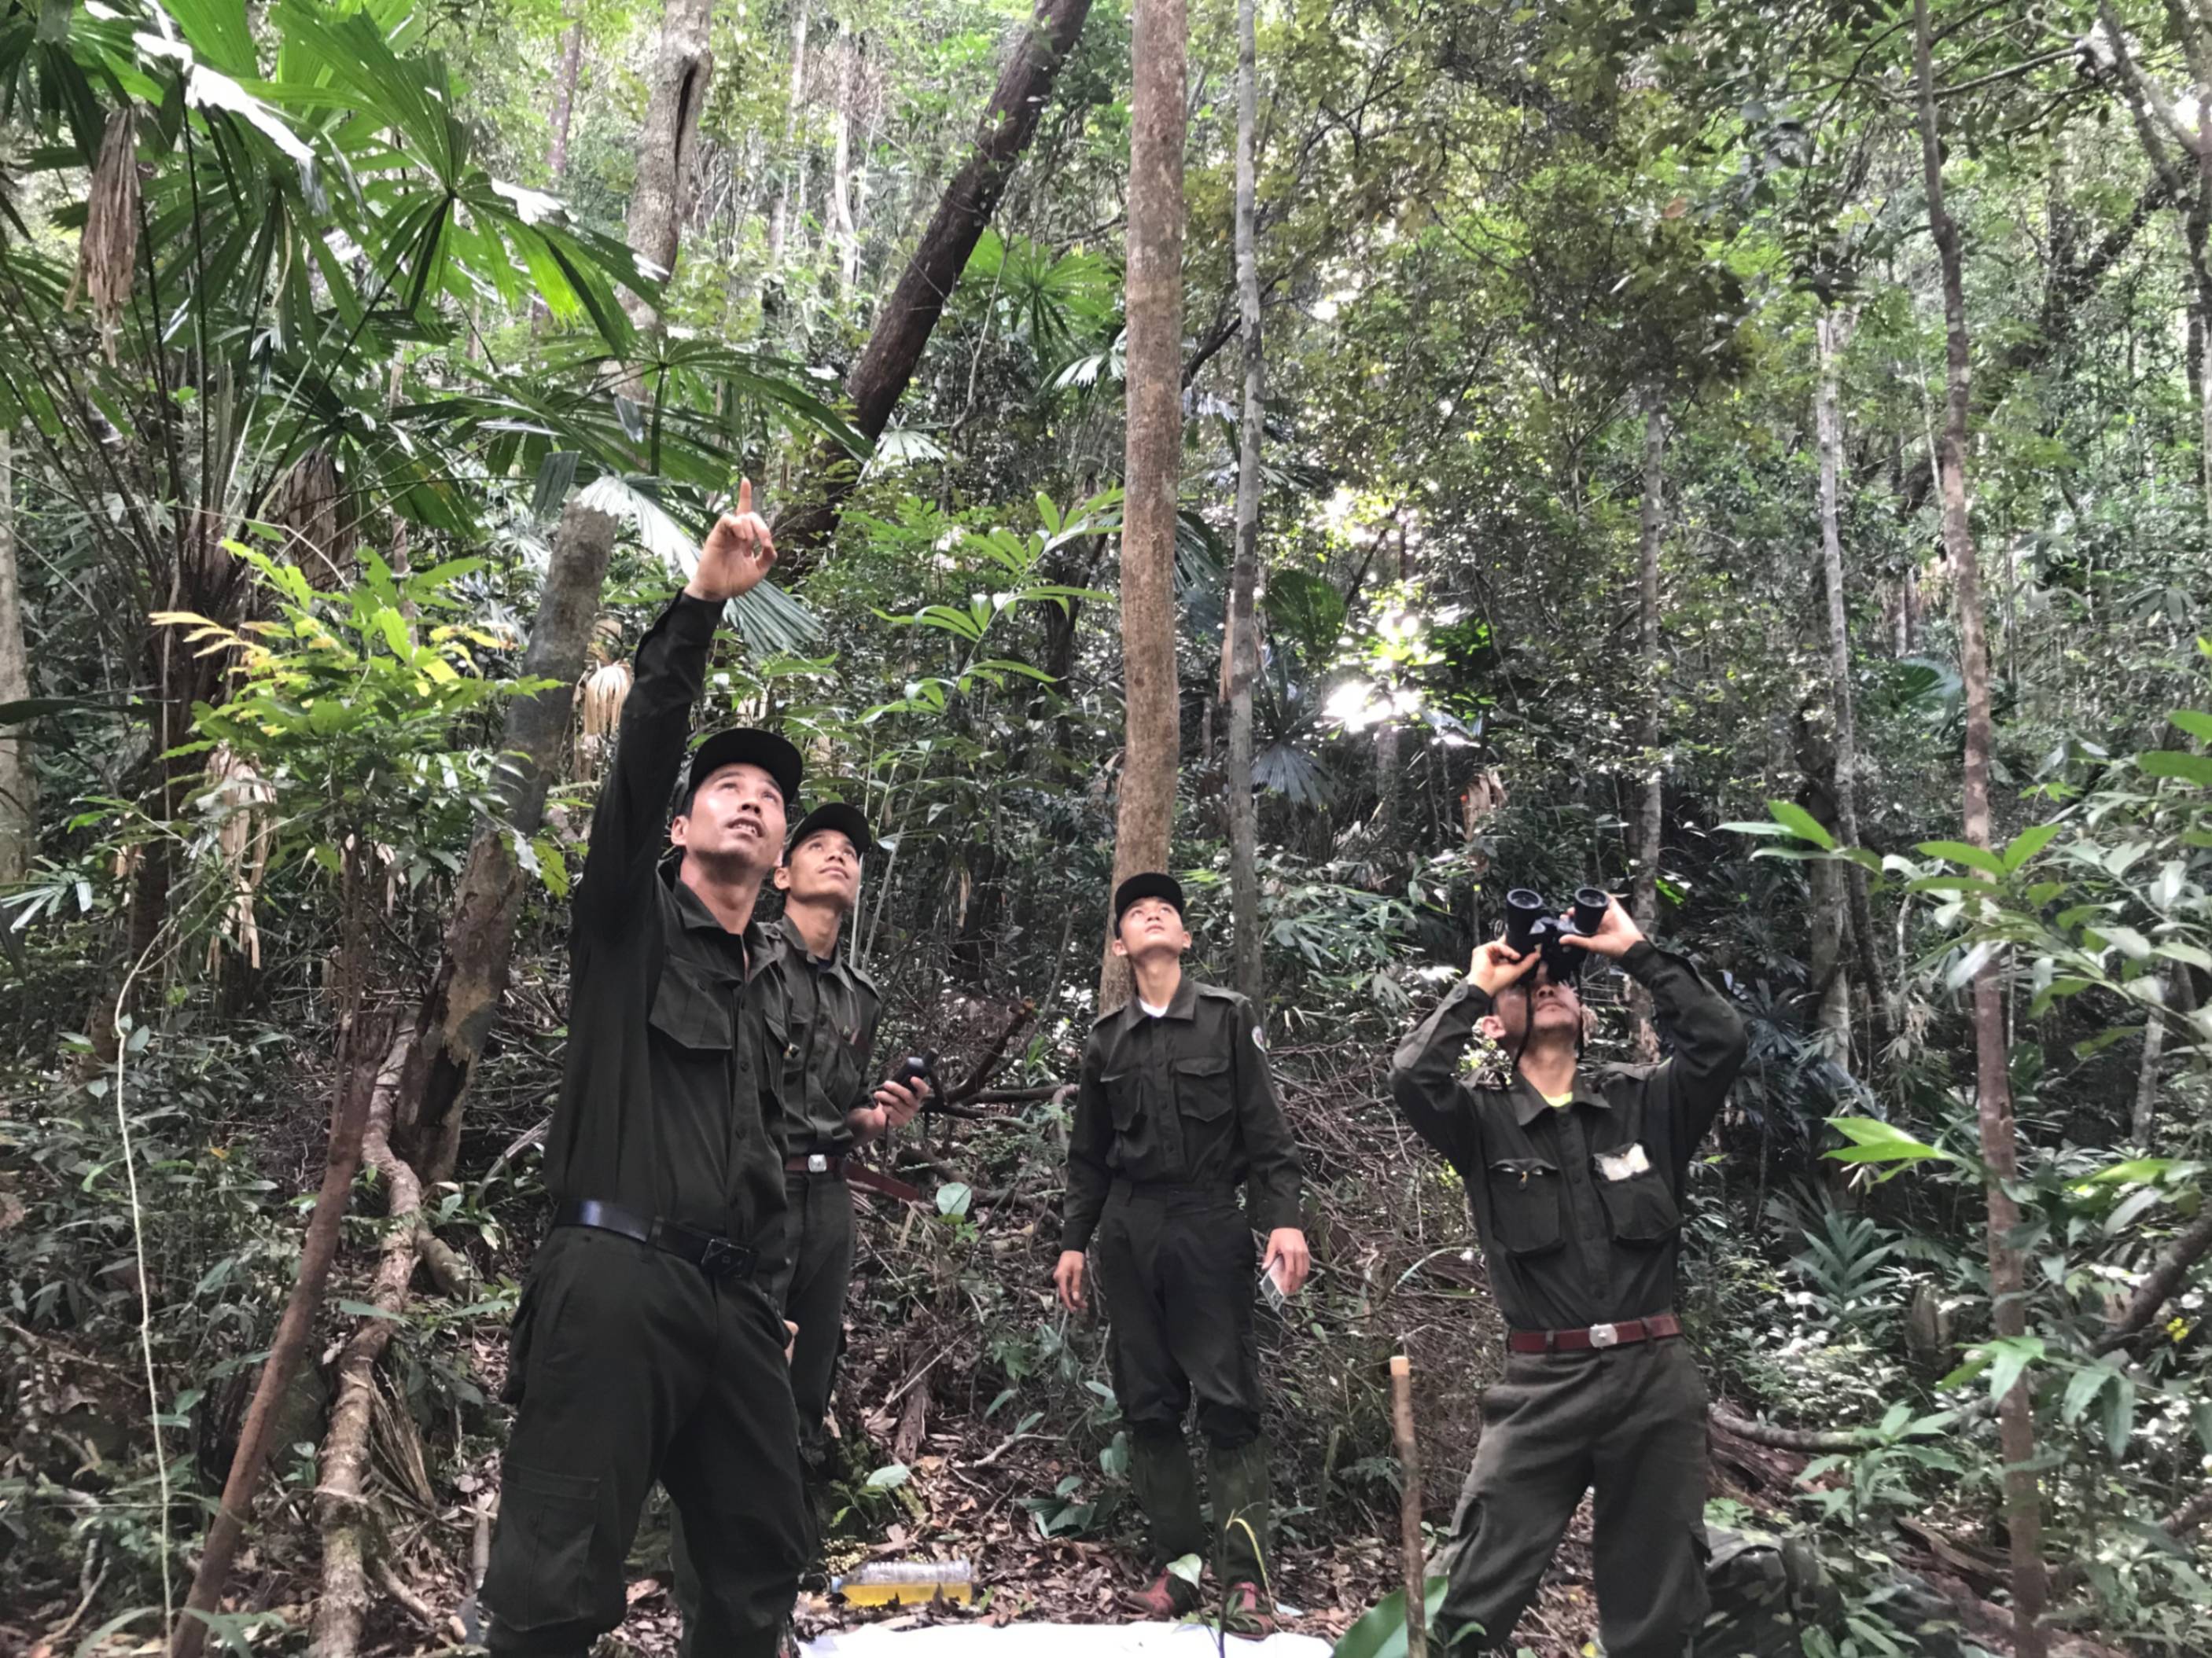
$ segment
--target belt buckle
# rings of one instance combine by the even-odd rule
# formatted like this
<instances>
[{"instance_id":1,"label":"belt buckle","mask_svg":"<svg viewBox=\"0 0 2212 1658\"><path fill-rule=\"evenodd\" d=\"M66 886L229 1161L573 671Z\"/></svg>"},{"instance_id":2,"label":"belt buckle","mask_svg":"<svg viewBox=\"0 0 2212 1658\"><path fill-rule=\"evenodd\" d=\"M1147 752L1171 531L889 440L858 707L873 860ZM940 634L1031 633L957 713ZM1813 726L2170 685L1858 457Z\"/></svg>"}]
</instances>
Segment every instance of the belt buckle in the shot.
<instances>
[{"instance_id":1,"label":"belt buckle","mask_svg":"<svg viewBox=\"0 0 2212 1658\"><path fill-rule=\"evenodd\" d=\"M1620 1344L1621 1337L1618 1325L1612 1323L1604 1323L1589 1327L1588 1334L1591 1346L1595 1349L1609 1349Z\"/></svg>"},{"instance_id":2,"label":"belt buckle","mask_svg":"<svg viewBox=\"0 0 2212 1658\"><path fill-rule=\"evenodd\" d=\"M718 1277L732 1270L737 1261L737 1250L728 1239L718 1236L707 1239L698 1263L701 1270L709 1277Z\"/></svg>"},{"instance_id":3,"label":"belt buckle","mask_svg":"<svg viewBox=\"0 0 2212 1658\"><path fill-rule=\"evenodd\" d=\"M826 1154L817 1153L807 1154L805 1161L806 1171L811 1174L823 1174L828 1172L830 1166L830 1158Z\"/></svg>"}]
</instances>

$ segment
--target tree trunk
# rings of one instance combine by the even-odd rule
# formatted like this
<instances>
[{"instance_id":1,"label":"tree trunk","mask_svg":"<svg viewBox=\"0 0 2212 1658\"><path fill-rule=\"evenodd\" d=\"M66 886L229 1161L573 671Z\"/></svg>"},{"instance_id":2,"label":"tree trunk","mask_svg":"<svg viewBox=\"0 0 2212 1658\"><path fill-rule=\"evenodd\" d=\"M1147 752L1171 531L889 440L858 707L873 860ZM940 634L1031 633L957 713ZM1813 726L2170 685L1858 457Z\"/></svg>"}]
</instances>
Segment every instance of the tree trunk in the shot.
<instances>
[{"instance_id":1,"label":"tree trunk","mask_svg":"<svg viewBox=\"0 0 2212 1658\"><path fill-rule=\"evenodd\" d=\"M388 1016L364 1010L371 912L363 837L348 837L341 870L343 927L338 972L337 1062L322 1182L307 1227L296 1274L248 1408L183 1615L171 1631L170 1658L199 1658L209 1626L203 1615L217 1612L252 1507L254 1492L272 1450L280 1404L307 1352L340 1237L343 1217L362 1156L365 1124L389 1029Z\"/></svg>"},{"instance_id":2,"label":"tree trunk","mask_svg":"<svg viewBox=\"0 0 2212 1658\"><path fill-rule=\"evenodd\" d=\"M450 1176L456 1160L463 1100L506 987L522 885L514 848L515 838L533 835L542 823L547 786L568 733L574 684L581 672L616 531L611 516L571 502L556 534L520 676L555 681L551 689L508 704L494 780L505 821L477 825L452 914L437 973L422 1005L397 1107L393 1147L430 1185Z\"/></svg>"},{"instance_id":3,"label":"tree trunk","mask_svg":"<svg viewBox=\"0 0 2212 1658\"><path fill-rule=\"evenodd\" d=\"M793 149L799 112L803 106L809 21L807 0L799 0L793 15L791 75L783 134L783 153L780 159L778 191L768 228L767 267L771 278L780 272L787 240L796 160Z\"/></svg>"},{"instance_id":4,"label":"tree trunk","mask_svg":"<svg viewBox=\"0 0 2212 1658\"><path fill-rule=\"evenodd\" d=\"M2166 1034L2166 1017L2161 1013L2153 1012L2146 1023L2131 1121L2130 1140L2138 1150L2149 1153L2161 1076L2161 1061ZM2186 998L2187 969L2177 964L2163 977L2164 1000L2168 1008L2178 1008Z\"/></svg>"},{"instance_id":5,"label":"tree trunk","mask_svg":"<svg viewBox=\"0 0 2212 1658\"><path fill-rule=\"evenodd\" d=\"M1036 14L1004 67L969 158L945 189L928 226L907 264L844 387L854 426L871 441L881 435L899 398L909 382L942 312L1032 136L1060 69L1081 31L1091 0L1039 0ZM857 478L857 467L845 451L827 444L817 449L805 472L805 493L784 510L774 529L786 579L804 572L814 550L826 538Z\"/></svg>"},{"instance_id":6,"label":"tree trunk","mask_svg":"<svg viewBox=\"0 0 2212 1658\"><path fill-rule=\"evenodd\" d=\"M1656 884L1662 837L1664 767L1661 757L1662 685L1659 639L1661 614L1660 555L1663 526L1663 465L1667 418L1658 393L1646 394L1639 546L1639 665L1642 684L1641 735L1644 781L1638 822L1632 913L1638 925L1649 932L1656 923Z\"/></svg>"},{"instance_id":7,"label":"tree trunk","mask_svg":"<svg viewBox=\"0 0 2212 1658\"><path fill-rule=\"evenodd\" d=\"M1940 446L1942 538L1954 571L1966 705L1963 824L1966 841L1982 848L1992 844L1989 786L1991 731L1988 655L1975 544L1969 523L1965 471L1971 380L1960 235L1944 203L1942 163L1934 82L1929 0L1915 0L1916 70L1925 185L1931 229L1939 256L1946 319L1947 405ZM1987 1244L1994 1328L2000 1338L2021 1338L2026 1332L2023 1260L2011 1238L2021 1218L2005 1185L2015 1177L2017 1157L1998 967L1992 957L1973 977L1973 1016L1978 1060L1978 1112L1983 1156L1993 1175L1987 1190ZM2044 1658L2047 1637L2039 1622L2045 1595L2032 1396L2023 1378L1999 1403L2016 1650L2021 1658Z\"/></svg>"},{"instance_id":8,"label":"tree trunk","mask_svg":"<svg viewBox=\"0 0 2212 1658\"><path fill-rule=\"evenodd\" d=\"M568 162L568 151L575 94L579 81L583 34L580 17L572 21L562 39L561 69L555 88L548 164L550 180L556 191L565 183Z\"/></svg>"},{"instance_id":9,"label":"tree trunk","mask_svg":"<svg viewBox=\"0 0 2212 1658\"><path fill-rule=\"evenodd\" d=\"M1182 454L1181 345L1187 25L1186 0L1134 0L1133 46L1133 76L1127 234L1125 501L1121 546L1121 613L1125 681L1125 749L1119 796L1114 882L1168 865L1176 788L1179 732L1172 574ZM1129 994L1129 971L1107 950L1098 1000L1102 1012L1119 1005Z\"/></svg>"},{"instance_id":10,"label":"tree trunk","mask_svg":"<svg viewBox=\"0 0 2212 1658\"><path fill-rule=\"evenodd\" d=\"M1255 0L1239 0L1235 245L1243 355L1243 379L1233 562L1224 647L1223 695L1229 706L1226 817L1231 861L1233 987L1257 1005L1264 1005L1257 878L1256 805L1254 793L1254 683L1258 669L1259 524L1262 491L1263 380L1261 293L1256 254L1256 95Z\"/></svg>"},{"instance_id":11,"label":"tree trunk","mask_svg":"<svg viewBox=\"0 0 2212 1658\"><path fill-rule=\"evenodd\" d=\"M853 208L852 148L853 108L857 97L859 46L848 23L842 27L831 187L832 225L839 248L839 292L851 288L858 272L859 243Z\"/></svg>"},{"instance_id":12,"label":"tree trunk","mask_svg":"<svg viewBox=\"0 0 2212 1658\"><path fill-rule=\"evenodd\" d=\"M386 1229L368 1302L382 1315L362 1317L338 1359L336 1394L319 1465L317 1498L322 1522L322 1586L312 1623L310 1658L349 1658L357 1650L362 1622L372 1603L368 1584L373 1527L368 1510L370 1438L375 1394L374 1368L407 1308L410 1284L418 1257L422 1184L412 1169L392 1152L387 1138L410 1035L397 1037L378 1072L363 1134L362 1157L384 1181L388 1195Z\"/></svg>"},{"instance_id":13,"label":"tree trunk","mask_svg":"<svg viewBox=\"0 0 2212 1658\"><path fill-rule=\"evenodd\" d=\"M1830 689L1834 720L1835 788L1838 830L1843 845L1856 847L1862 843L1856 803L1857 761L1839 519L1839 478L1842 441L1839 403L1839 360L1854 321L1848 313L1825 313L1816 322L1820 369L1816 406L1816 435L1820 460L1820 507L1828 630ZM1876 1053L1887 1045L1889 1035L1885 985L1876 952L1866 872L1856 865L1845 865L1844 873L1857 971L1867 994Z\"/></svg>"},{"instance_id":14,"label":"tree trunk","mask_svg":"<svg viewBox=\"0 0 2212 1658\"><path fill-rule=\"evenodd\" d=\"M36 780L31 762L29 722L0 723L0 889L25 880L35 852L37 829ZM11 435L0 427L0 705L23 701L30 695L16 543L14 532Z\"/></svg>"},{"instance_id":15,"label":"tree trunk","mask_svg":"<svg viewBox=\"0 0 2212 1658\"><path fill-rule=\"evenodd\" d=\"M641 263L672 282L684 212L695 169L697 130L713 69L708 38L712 0L667 0L656 43L647 110L638 137L636 177L627 220L628 244ZM640 330L658 329L662 319L653 307L640 296L624 294L625 308Z\"/></svg>"}]
</instances>

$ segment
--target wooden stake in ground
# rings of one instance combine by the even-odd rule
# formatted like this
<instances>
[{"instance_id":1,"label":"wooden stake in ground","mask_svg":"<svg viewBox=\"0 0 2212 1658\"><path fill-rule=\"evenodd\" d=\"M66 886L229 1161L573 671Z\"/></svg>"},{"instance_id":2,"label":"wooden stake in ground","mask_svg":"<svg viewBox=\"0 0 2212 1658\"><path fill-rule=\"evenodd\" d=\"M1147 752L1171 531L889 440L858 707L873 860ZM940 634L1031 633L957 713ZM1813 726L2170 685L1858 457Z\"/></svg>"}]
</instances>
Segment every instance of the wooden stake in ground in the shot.
<instances>
[{"instance_id":1,"label":"wooden stake in ground","mask_svg":"<svg viewBox=\"0 0 2212 1658\"><path fill-rule=\"evenodd\" d=\"M1418 1451L1413 1420L1409 1358L1397 1354L1389 1362L1393 1401L1394 1435L1402 1471L1401 1520L1406 1609L1407 1653L1409 1658L1426 1658L1425 1551L1421 1527L1422 1503Z\"/></svg>"}]
</instances>

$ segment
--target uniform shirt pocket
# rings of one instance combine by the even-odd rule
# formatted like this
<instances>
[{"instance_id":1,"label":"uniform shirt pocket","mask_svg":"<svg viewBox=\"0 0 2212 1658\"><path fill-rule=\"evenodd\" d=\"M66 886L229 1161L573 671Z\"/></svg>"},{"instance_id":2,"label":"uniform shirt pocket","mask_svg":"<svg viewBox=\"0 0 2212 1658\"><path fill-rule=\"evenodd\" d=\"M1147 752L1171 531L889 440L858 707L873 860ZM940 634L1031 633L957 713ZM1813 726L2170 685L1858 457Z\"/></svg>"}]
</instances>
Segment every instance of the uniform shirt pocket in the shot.
<instances>
[{"instance_id":1,"label":"uniform shirt pocket","mask_svg":"<svg viewBox=\"0 0 2212 1658\"><path fill-rule=\"evenodd\" d=\"M734 1047L736 1030L736 982L696 963L671 958L665 963L649 1017L650 1024L678 1047L701 1053L726 1052Z\"/></svg>"},{"instance_id":2,"label":"uniform shirt pocket","mask_svg":"<svg viewBox=\"0 0 2212 1658\"><path fill-rule=\"evenodd\" d=\"M1123 1133L1130 1132L1137 1120L1139 1100L1139 1078L1135 1072L1126 1071L1100 1076L1100 1084L1108 1102L1115 1131Z\"/></svg>"},{"instance_id":3,"label":"uniform shirt pocket","mask_svg":"<svg viewBox=\"0 0 2212 1658\"><path fill-rule=\"evenodd\" d=\"M1230 1060L1223 1054L1174 1060L1172 1066L1177 1108L1186 1117L1200 1121L1212 1121L1225 1115L1231 1106Z\"/></svg>"},{"instance_id":4,"label":"uniform shirt pocket","mask_svg":"<svg viewBox=\"0 0 2212 1658\"><path fill-rule=\"evenodd\" d=\"M1510 1256L1540 1254L1559 1247L1563 1239L1564 1187L1556 1164L1538 1157L1510 1157L1493 1161L1487 1172L1490 1206L1498 1243Z\"/></svg>"},{"instance_id":5,"label":"uniform shirt pocket","mask_svg":"<svg viewBox=\"0 0 2212 1658\"><path fill-rule=\"evenodd\" d=\"M1593 1181L1600 1194L1616 1242L1647 1246L1663 1243L1678 1234L1682 1221L1674 1197L1640 1142L1615 1151L1599 1154L1592 1158Z\"/></svg>"}]
</instances>

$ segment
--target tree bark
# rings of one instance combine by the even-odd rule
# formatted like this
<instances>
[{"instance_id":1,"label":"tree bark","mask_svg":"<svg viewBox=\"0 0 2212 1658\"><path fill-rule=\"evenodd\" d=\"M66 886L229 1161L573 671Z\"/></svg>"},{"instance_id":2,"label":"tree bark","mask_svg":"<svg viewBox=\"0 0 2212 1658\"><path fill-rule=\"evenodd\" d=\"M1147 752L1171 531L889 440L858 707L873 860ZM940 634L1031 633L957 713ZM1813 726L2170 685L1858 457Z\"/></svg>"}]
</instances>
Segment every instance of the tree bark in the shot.
<instances>
[{"instance_id":1,"label":"tree bark","mask_svg":"<svg viewBox=\"0 0 2212 1658\"><path fill-rule=\"evenodd\" d=\"M2166 1021L2163 1015L2154 1011L2146 1022L2130 1127L2131 1143L2146 1153L2149 1152L2158 1098ZM2174 983L2186 975L2185 969L2178 966L2165 977L2163 987L2170 1005L2174 998Z\"/></svg>"},{"instance_id":2,"label":"tree bark","mask_svg":"<svg viewBox=\"0 0 2212 1658\"><path fill-rule=\"evenodd\" d=\"M1233 986L1257 1005L1264 1005L1258 892L1256 803L1254 793L1254 683L1258 670L1259 525L1263 484L1262 467L1264 363L1256 242L1256 0L1239 0L1237 140L1234 233L1243 362L1234 555L1224 641L1223 695L1229 706L1226 812L1231 865Z\"/></svg>"},{"instance_id":3,"label":"tree bark","mask_svg":"<svg viewBox=\"0 0 2212 1658\"><path fill-rule=\"evenodd\" d=\"M393 1145L428 1185L449 1177L456 1159L463 1101L506 987L522 889L514 841L533 835L542 823L547 787L568 734L574 687L582 670L617 527L611 516L571 502L557 531L520 675L554 681L552 688L508 704L494 782L504 821L480 823L475 833L447 927L439 969L422 1005L397 1107Z\"/></svg>"},{"instance_id":4,"label":"tree bark","mask_svg":"<svg viewBox=\"0 0 2212 1658\"><path fill-rule=\"evenodd\" d=\"M871 441L880 436L917 366L935 325L1032 136L1062 64L1080 33L1091 0L1040 0L1034 17L1004 66L969 156L945 189L928 226L907 264L844 387L853 424ZM782 512L774 529L786 578L802 573L833 527L859 474L847 452L827 443L817 449L806 471L805 492Z\"/></svg>"},{"instance_id":5,"label":"tree bark","mask_svg":"<svg viewBox=\"0 0 2212 1658\"><path fill-rule=\"evenodd\" d=\"M565 183L568 163L568 155L574 100L580 76L583 27L580 16L571 21L562 39L561 70L555 86L548 163L550 179L556 190Z\"/></svg>"},{"instance_id":6,"label":"tree bark","mask_svg":"<svg viewBox=\"0 0 2212 1658\"><path fill-rule=\"evenodd\" d=\"M1858 765L1840 533L1839 481L1842 440L1839 401L1839 360L1853 325L1850 314L1827 312L1817 322L1820 372L1816 410L1816 436L1820 461L1820 507L1828 633L1828 666L1834 724L1835 786L1838 830L1843 845L1857 847L1862 842L1856 795ZM1887 990L1876 951L1866 872L1854 864L1842 866L1857 972L1867 994L1876 1053L1889 1042Z\"/></svg>"},{"instance_id":7,"label":"tree bark","mask_svg":"<svg viewBox=\"0 0 2212 1658\"><path fill-rule=\"evenodd\" d=\"M848 23L841 27L840 53L831 185L832 227L839 248L839 291L851 288L857 274L859 244L853 206L852 149L853 108L857 95L859 45Z\"/></svg>"},{"instance_id":8,"label":"tree bark","mask_svg":"<svg viewBox=\"0 0 2212 1658\"><path fill-rule=\"evenodd\" d=\"M712 0L667 0L656 43L647 111L638 136L636 178L627 220L627 242L638 258L672 282L686 203L695 169L697 130L713 70L708 37ZM641 296L624 294L625 308L640 330L658 329L662 319L653 307Z\"/></svg>"},{"instance_id":9,"label":"tree bark","mask_svg":"<svg viewBox=\"0 0 2212 1658\"><path fill-rule=\"evenodd\" d=\"M793 179L797 165L794 149L798 121L804 99L809 17L809 0L798 0L793 15L791 75L783 136L783 153L780 160L778 191L769 223L767 256L768 274L772 277L781 271L787 237Z\"/></svg>"},{"instance_id":10,"label":"tree bark","mask_svg":"<svg viewBox=\"0 0 2212 1658\"><path fill-rule=\"evenodd\" d=\"M1187 29L1186 0L1136 0L1133 12L1132 144L1128 197L1124 515L1121 542L1121 612L1125 683L1125 748L1119 794L1114 880L1167 867L1176 800L1179 734L1172 575L1182 455L1181 344ZM1129 971L1109 947L1104 953L1099 1000L1102 1012L1119 1005L1129 994Z\"/></svg>"},{"instance_id":11,"label":"tree bark","mask_svg":"<svg viewBox=\"0 0 2212 1658\"><path fill-rule=\"evenodd\" d=\"M253 1494L274 1446L274 1430L282 1400L307 1351L340 1237L343 1217L362 1156L365 1125L389 1027L387 1016L367 1012L364 1005L371 913L367 891L365 837L349 837L341 871L343 929L338 971L337 1064L322 1182L304 1237L298 1269L246 1416L183 1616L170 1632L170 1658L199 1658L209 1627L204 1616L218 1610L252 1506Z\"/></svg>"},{"instance_id":12,"label":"tree bark","mask_svg":"<svg viewBox=\"0 0 2212 1658\"><path fill-rule=\"evenodd\" d=\"M0 889L25 880L35 852L37 828L36 781L31 762L30 724L20 721L0 726ZM30 695L16 542L14 531L11 435L0 427L0 704L23 701Z\"/></svg>"},{"instance_id":13,"label":"tree bark","mask_svg":"<svg viewBox=\"0 0 2212 1658\"><path fill-rule=\"evenodd\" d=\"M1915 0L1915 63L1924 179L1930 225L1939 257L1946 325L1946 406L1940 445L1942 535L1954 571L1966 705L1963 826L1967 842L1985 848L1992 844L1989 785L1991 734L1988 653L1976 550L1969 522L1965 470L1972 386L1960 233L1945 204L1942 161L1934 81L1929 0ZM2027 1328L2023 1260L2011 1238L2021 1218L2006 1187L2016 1174L2017 1157L1998 964L1993 957L1974 975L1972 992L1978 1070L1978 1113L1983 1157L1989 1168L1987 1245L1994 1328L2000 1338L2022 1338ZM2033 1464L2035 1441L2032 1396L2023 1378L1999 1402L2000 1442L2003 1452L2015 1648L2021 1658L2044 1658L2047 1639L2040 1622L2047 1576L2040 1552L2040 1496Z\"/></svg>"},{"instance_id":14,"label":"tree bark","mask_svg":"<svg viewBox=\"0 0 2212 1658\"><path fill-rule=\"evenodd\" d=\"M1659 638L1661 615L1660 555L1663 527L1663 465L1667 419L1660 396L1654 392L1646 398L1639 527L1639 664L1642 688L1640 729L1644 777L1638 816L1632 909L1638 924L1649 932L1656 924L1657 875L1662 837L1664 768L1661 758L1662 690Z\"/></svg>"}]
</instances>

